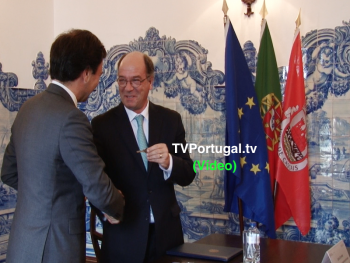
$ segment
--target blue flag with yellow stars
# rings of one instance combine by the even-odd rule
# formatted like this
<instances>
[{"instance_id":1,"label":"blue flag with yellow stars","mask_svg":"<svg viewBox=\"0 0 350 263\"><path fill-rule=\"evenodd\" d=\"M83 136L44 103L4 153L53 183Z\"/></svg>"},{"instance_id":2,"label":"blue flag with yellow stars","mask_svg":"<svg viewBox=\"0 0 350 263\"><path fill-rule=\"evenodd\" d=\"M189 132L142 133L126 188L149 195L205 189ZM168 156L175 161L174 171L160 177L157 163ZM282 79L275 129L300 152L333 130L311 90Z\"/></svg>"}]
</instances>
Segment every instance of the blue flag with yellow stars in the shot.
<instances>
[{"instance_id":1,"label":"blue flag with yellow stars","mask_svg":"<svg viewBox=\"0 0 350 263\"><path fill-rule=\"evenodd\" d=\"M226 163L236 163L236 170L226 170L225 177L225 206L224 211L229 212L238 213L238 198L242 199L243 209L243 216L264 225L263 229L268 236L272 238L276 237L274 220L273 195L271 190L267 149L263 123L260 115L259 106L252 80L251 73L249 69L242 49L229 19L227 19L225 30L226 37L225 60L226 111L226 146L230 147L231 151L230 155L226 157Z\"/></svg>"}]
</instances>

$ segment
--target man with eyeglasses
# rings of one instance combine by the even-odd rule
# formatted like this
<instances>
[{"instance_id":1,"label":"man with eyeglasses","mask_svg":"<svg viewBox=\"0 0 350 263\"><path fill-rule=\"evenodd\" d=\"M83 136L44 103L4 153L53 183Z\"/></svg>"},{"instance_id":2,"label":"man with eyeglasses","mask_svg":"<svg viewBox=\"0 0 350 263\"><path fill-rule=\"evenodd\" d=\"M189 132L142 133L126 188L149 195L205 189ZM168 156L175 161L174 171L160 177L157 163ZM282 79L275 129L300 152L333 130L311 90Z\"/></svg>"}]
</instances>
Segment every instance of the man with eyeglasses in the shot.
<instances>
[{"instance_id":1,"label":"man with eyeglasses","mask_svg":"<svg viewBox=\"0 0 350 263\"><path fill-rule=\"evenodd\" d=\"M116 225L112 225L108 222L103 222L102 263L116 262L121 263L134 263L149 262L162 256L167 250L184 242L180 218L181 210L177 202L174 189L174 184L185 186L189 185L194 179L193 163L188 152L176 151L172 143L186 144L185 137L185 132L180 115L174 111L152 103L147 99L154 80L154 67L151 59L146 55L140 52L132 52L121 57L118 63L118 77L117 81L122 102L116 107L97 117L92 120L94 139L100 155L105 162L106 166L105 170L116 187L121 190L125 197L125 207L123 221Z\"/></svg>"}]
</instances>

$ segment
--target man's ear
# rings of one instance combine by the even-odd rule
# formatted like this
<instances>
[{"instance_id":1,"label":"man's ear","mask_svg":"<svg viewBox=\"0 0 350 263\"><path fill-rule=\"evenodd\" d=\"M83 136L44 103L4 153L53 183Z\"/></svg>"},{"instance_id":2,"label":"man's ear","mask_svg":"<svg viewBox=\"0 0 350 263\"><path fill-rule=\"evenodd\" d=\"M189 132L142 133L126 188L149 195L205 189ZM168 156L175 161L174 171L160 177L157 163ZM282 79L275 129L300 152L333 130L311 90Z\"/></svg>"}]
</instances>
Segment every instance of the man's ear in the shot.
<instances>
[{"instance_id":1,"label":"man's ear","mask_svg":"<svg viewBox=\"0 0 350 263\"><path fill-rule=\"evenodd\" d=\"M153 89L154 80L154 76L150 76L149 79L150 86L150 90Z\"/></svg>"},{"instance_id":2,"label":"man's ear","mask_svg":"<svg viewBox=\"0 0 350 263\"><path fill-rule=\"evenodd\" d=\"M90 69L86 69L82 72L82 76L84 83L85 84L89 82L92 72Z\"/></svg>"}]
</instances>

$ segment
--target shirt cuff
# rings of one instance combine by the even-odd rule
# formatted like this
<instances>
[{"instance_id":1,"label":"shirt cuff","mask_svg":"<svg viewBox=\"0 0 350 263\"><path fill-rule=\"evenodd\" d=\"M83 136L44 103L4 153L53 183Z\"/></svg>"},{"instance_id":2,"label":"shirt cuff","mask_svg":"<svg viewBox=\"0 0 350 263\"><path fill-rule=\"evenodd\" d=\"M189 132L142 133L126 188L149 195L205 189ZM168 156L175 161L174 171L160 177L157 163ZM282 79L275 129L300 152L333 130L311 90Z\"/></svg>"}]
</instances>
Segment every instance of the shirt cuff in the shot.
<instances>
[{"instance_id":1,"label":"shirt cuff","mask_svg":"<svg viewBox=\"0 0 350 263\"><path fill-rule=\"evenodd\" d=\"M172 171L173 165L173 161L172 156L169 152L169 156L170 160L168 169L165 169L159 165L160 169L164 170L163 171L164 179L165 180L169 179L170 176Z\"/></svg>"}]
</instances>

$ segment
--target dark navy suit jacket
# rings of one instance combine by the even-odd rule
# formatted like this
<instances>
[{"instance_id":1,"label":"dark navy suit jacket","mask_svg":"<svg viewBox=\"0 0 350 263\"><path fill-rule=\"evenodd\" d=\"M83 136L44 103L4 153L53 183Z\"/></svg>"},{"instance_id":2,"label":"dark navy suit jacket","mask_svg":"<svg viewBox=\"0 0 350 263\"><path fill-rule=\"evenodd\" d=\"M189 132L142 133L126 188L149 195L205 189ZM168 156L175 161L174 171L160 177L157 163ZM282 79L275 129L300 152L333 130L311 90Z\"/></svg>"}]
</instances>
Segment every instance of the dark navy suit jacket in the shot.
<instances>
[{"instance_id":1,"label":"dark navy suit jacket","mask_svg":"<svg viewBox=\"0 0 350 263\"><path fill-rule=\"evenodd\" d=\"M193 162L187 152L183 153L181 150L175 153L175 148L172 143L185 143L185 133L180 114L174 111L154 104L150 102L149 107L149 146L159 143L166 144L173 159L173 167L169 180L164 180L163 172L159 167L158 163L148 163L148 171L146 171L141 155L136 152L139 148L123 103L105 113L96 117L92 121L94 140L99 153L106 165L105 171L117 188L121 190L125 197L125 207L123 221L119 224L114 226L105 221L103 228L102 257L102 262L135 263L142 263L145 255L149 228L150 212L150 204L155 218L156 248L157 258L165 254L166 250L183 243L183 235L180 218L181 210L177 202L174 189L174 184L185 186L189 185L194 179Z\"/></svg>"}]
</instances>

